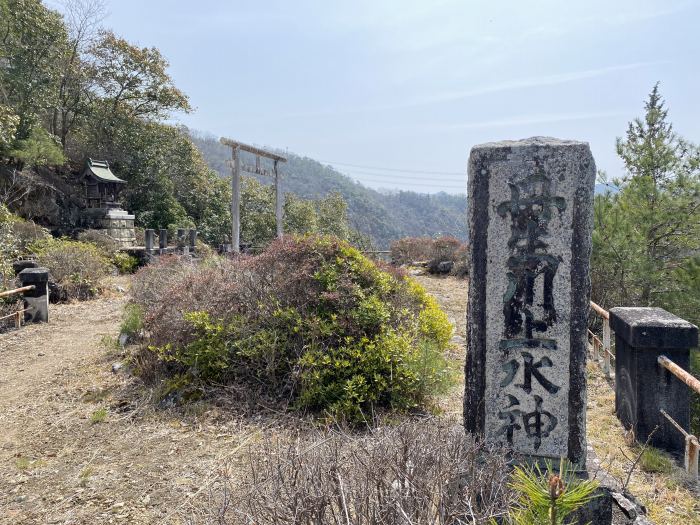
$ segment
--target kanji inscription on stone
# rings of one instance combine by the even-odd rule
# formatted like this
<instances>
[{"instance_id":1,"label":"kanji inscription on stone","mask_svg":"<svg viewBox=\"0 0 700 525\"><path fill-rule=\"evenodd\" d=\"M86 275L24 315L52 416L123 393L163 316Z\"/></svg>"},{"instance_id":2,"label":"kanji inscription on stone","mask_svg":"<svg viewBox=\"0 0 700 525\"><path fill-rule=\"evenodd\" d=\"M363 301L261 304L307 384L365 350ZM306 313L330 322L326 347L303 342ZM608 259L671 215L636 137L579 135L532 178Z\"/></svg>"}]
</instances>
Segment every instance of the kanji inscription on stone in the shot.
<instances>
[{"instance_id":1,"label":"kanji inscription on stone","mask_svg":"<svg viewBox=\"0 0 700 525\"><path fill-rule=\"evenodd\" d=\"M465 423L468 430L481 434L489 441L501 442L526 455L558 458L562 456L582 465L585 455L585 395L586 318L589 298L589 270L595 166L587 143L537 137L531 139L486 144L472 148L469 167L469 204L471 249L465 408Z\"/></svg>"}]
</instances>

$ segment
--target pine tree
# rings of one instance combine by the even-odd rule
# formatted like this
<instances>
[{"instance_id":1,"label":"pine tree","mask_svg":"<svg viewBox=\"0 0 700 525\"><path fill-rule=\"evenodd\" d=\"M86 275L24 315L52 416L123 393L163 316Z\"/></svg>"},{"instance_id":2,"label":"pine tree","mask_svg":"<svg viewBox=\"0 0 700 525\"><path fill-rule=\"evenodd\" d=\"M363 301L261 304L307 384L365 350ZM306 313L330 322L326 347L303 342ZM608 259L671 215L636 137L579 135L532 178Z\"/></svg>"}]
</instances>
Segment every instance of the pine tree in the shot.
<instances>
[{"instance_id":1,"label":"pine tree","mask_svg":"<svg viewBox=\"0 0 700 525\"><path fill-rule=\"evenodd\" d=\"M596 201L593 267L595 294L609 306L665 306L672 299L677 307L679 298L693 292L684 287L679 273L700 250L700 152L697 148L676 135L667 119L668 112L656 83L645 105L645 117L629 123L625 139L617 138L617 152L624 162L626 169L625 177L614 182L620 189L619 193L599 197Z\"/></svg>"}]
</instances>

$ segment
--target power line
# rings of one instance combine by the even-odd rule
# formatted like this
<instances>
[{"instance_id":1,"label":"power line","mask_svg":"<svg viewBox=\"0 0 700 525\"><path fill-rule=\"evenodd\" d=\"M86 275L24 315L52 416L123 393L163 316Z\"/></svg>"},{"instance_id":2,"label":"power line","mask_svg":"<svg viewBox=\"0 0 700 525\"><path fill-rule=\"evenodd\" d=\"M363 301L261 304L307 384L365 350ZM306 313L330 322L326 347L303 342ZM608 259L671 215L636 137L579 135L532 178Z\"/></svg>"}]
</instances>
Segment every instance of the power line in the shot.
<instances>
[{"instance_id":1,"label":"power line","mask_svg":"<svg viewBox=\"0 0 700 525\"><path fill-rule=\"evenodd\" d=\"M345 166L364 169L379 170L398 172L435 175L464 175L464 172L445 172L437 171L417 170L393 168L370 166L357 165L353 164L338 162L319 160L319 162L331 165Z\"/></svg>"},{"instance_id":2,"label":"power line","mask_svg":"<svg viewBox=\"0 0 700 525\"><path fill-rule=\"evenodd\" d=\"M395 175L362 171L356 170L344 170L344 172L351 173L355 173L373 176L385 179L389 181L406 179L413 180L426 180L426 176ZM464 178L460 180L452 179L443 179L448 182L457 183L462 181L466 181L465 174L460 174ZM441 175L438 173L431 173L431 175Z\"/></svg>"},{"instance_id":3,"label":"power line","mask_svg":"<svg viewBox=\"0 0 700 525\"><path fill-rule=\"evenodd\" d=\"M393 186L393 188L399 189L403 189L410 188L416 186L426 187L430 187L438 189L443 189L462 190L466 191L466 184L461 186L442 185L433 183L408 183L407 185L399 186ZM356 179L357 182L364 184L372 183L380 185L381 184L396 184L389 182L373 179Z\"/></svg>"}]
</instances>

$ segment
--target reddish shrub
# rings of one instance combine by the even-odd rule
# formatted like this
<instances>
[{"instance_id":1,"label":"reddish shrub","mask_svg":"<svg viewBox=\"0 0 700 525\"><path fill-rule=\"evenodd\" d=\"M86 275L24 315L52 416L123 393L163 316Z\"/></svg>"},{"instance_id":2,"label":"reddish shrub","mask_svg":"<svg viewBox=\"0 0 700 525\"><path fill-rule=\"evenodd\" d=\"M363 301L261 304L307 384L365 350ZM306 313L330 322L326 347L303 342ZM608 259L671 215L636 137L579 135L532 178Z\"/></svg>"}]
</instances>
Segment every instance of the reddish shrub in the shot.
<instances>
[{"instance_id":1,"label":"reddish shrub","mask_svg":"<svg viewBox=\"0 0 700 525\"><path fill-rule=\"evenodd\" d=\"M332 237L313 237L277 239L259 256L233 259L213 259L203 265L179 264L168 258L138 272L134 284L134 301L142 310L145 333L163 368L178 386L243 382L263 390L267 395L293 401L296 406L320 410L358 421L376 406L408 408L424 401L427 396L449 386L453 378L442 354L450 339L453 328L437 304L418 284L396 273L384 272L350 245Z\"/></svg>"},{"instance_id":2,"label":"reddish shrub","mask_svg":"<svg viewBox=\"0 0 700 525\"><path fill-rule=\"evenodd\" d=\"M416 261L426 261L430 259L433 252L433 240L429 237L406 237L393 242L390 247L392 264L396 265L409 264Z\"/></svg>"},{"instance_id":3,"label":"reddish shrub","mask_svg":"<svg viewBox=\"0 0 700 525\"><path fill-rule=\"evenodd\" d=\"M467 244L462 244L454 253L454 264L452 269L451 274L457 277L467 277L469 272L468 267L468 262L469 248Z\"/></svg>"}]
</instances>

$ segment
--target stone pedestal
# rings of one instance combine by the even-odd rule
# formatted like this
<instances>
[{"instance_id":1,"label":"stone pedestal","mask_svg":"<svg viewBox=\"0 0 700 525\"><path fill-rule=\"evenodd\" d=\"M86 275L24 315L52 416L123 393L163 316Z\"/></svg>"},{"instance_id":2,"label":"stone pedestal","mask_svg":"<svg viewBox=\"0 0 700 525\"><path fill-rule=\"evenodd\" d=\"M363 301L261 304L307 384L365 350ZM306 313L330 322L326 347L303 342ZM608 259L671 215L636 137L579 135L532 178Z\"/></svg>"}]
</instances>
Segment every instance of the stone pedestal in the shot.
<instances>
[{"instance_id":1,"label":"stone pedestal","mask_svg":"<svg viewBox=\"0 0 700 525\"><path fill-rule=\"evenodd\" d=\"M48 282L49 272L47 268L26 268L18 274L22 287L33 285L34 289L23 293L24 301L24 308L28 310L24 315L25 322L35 323L40 322L48 322L49 318L48 314L49 302Z\"/></svg>"},{"instance_id":2,"label":"stone pedestal","mask_svg":"<svg viewBox=\"0 0 700 525\"><path fill-rule=\"evenodd\" d=\"M657 363L659 355L665 355L683 369L688 370L690 349L698 345L698 327L660 308L638 308L611 308L610 313L610 325L615 334L615 388L616 392L615 405L616 414L626 428L632 428L637 442L645 443L652 432L651 445L676 454L683 454L685 447L685 438L659 411L663 409L687 431L690 424L690 390L686 385Z\"/></svg>"},{"instance_id":3,"label":"stone pedestal","mask_svg":"<svg viewBox=\"0 0 700 525\"><path fill-rule=\"evenodd\" d=\"M115 240L121 248L126 248L134 246L136 240L134 226L135 216L120 208L90 208L82 211L82 222L85 227L103 230L105 234Z\"/></svg>"},{"instance_id":4,"label":"stone pedestal","mask_svg":"<svg viewBox=\"0 0 700 525\"><path fill-rule=\"evenodd\" d=\"M464 417L467 430L482 436L489 442L509 444L516 453L537 458L567 458L581 467L585 466L586 447L585 430L586 385L585 370L590 283L589 278L595 165L588 144L581 142L536 137L531 139L485 144L472 148L469 164L470 289L468 311L468 344Z\"/></svg>"}]
</instances>

